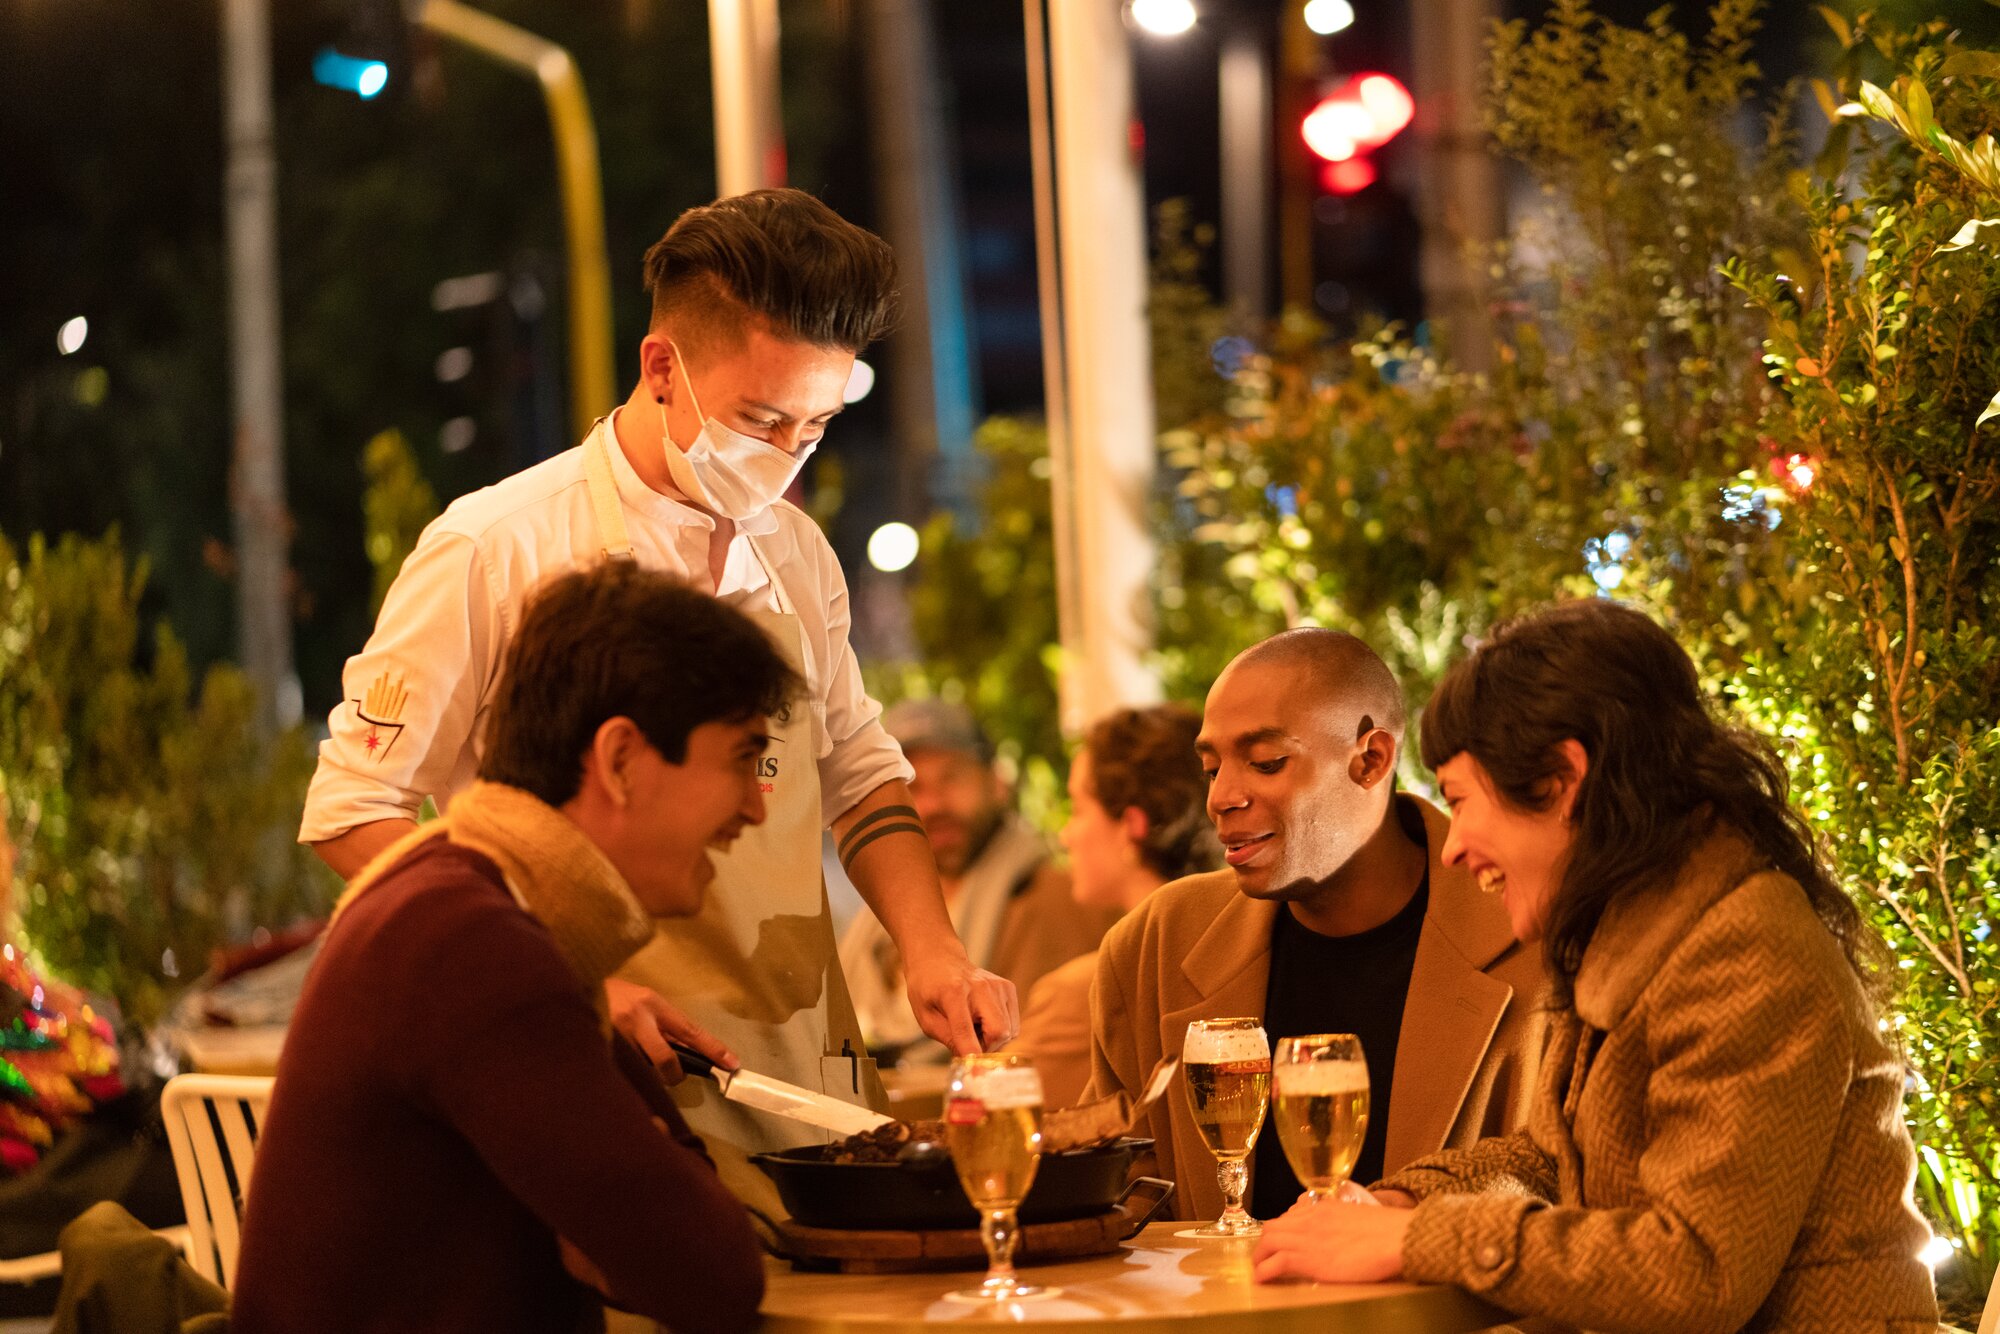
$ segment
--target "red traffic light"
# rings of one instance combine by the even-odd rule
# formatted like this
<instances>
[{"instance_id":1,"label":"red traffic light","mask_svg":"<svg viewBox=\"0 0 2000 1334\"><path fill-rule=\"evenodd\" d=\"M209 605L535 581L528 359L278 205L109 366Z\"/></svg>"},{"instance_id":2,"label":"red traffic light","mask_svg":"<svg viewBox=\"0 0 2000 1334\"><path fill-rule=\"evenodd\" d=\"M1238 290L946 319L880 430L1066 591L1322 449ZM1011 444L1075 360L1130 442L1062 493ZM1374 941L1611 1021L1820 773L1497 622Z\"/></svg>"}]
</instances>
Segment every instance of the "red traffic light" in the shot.
<instances>
[{"instance_id":1,"label":"red traffic light","mask_svg":"<svg viewBox=\"0 0 2000 1334\"><path fill-rule=\"evenodd\" d=\"M1320 180L1322 188L1329 194L1344 196L1357 194L1366 189L1376 181L1378 176L1377 168L1364 153L1344 160L1326 163L1321 167Z\"/></svg>"},{"instance_id":2,"label":"red traffic light","mask_svg":"<svg viewBox=\"0 0 2000 1334\"><path fill-rule=\"evenodd\" d=\"M1328 163L1342 163L1354 158L1363 150L1381 146L1407 127L1414 117L1415 101L1400 80L1382 73L1366 73L1356 76L1324 98L1307 115L1301 125L1301 134L1310 150Z\"/></svg>"}]
</instances>

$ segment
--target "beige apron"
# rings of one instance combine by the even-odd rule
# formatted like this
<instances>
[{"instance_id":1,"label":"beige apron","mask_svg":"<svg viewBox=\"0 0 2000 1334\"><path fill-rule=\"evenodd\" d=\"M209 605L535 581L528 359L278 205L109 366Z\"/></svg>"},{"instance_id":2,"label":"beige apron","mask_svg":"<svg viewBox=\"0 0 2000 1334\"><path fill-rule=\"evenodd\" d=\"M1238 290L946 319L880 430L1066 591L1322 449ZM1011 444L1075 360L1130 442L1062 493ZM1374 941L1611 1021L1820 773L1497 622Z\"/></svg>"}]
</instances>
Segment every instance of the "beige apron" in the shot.
<instances>
[{"instance_id":1,"label":"beige apron","mask_svg":"<svg viewBox=\"0 0 2000 1334\"><path fill-rule=\"evenodd\" d=\"M726 852L711 853L717 872L698 915L666 923L617 976L654 989L727 1044L749 1070L883 1110L887 1103L873 1064L865 1052L837 952L821 865L822 807L817 762L824 704L796 612L777 571L753 537L746 539L769 581L772 608L737 607L761 627L781 654L808 681L808 694L784 718L774 718L764 771L766 819L743 832ZM784 1213L768 1178L746 1159L751 1154L829 1140L830 1136L800 1123L728 1103L709 1080L689 1078L673 1094L694 1132L701 1135L726 1184L748 1204L774 1218ZM611 426L601 420L585 444L586 475L604 553L609 560L634 558L609 459Z\"/></svg>"}]
</instances>

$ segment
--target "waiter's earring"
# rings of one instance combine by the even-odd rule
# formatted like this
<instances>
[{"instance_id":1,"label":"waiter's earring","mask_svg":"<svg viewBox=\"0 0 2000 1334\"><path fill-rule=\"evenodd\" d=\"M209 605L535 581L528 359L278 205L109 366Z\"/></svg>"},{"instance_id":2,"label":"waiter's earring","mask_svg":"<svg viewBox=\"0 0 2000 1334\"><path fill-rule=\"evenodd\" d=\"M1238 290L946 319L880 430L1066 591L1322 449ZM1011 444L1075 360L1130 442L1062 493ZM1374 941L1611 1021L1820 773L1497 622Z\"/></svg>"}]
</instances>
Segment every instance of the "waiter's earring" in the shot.
<instances>
[{"instance_id":1,"label":"waiter's earring","mask_svg":"<svg viewBox=\"0 0 2000 1334\"><path fill-rule=\"evenodd\" d=\"M656 395L656 403L662 405L664 404L664 395Z\"/></svg>"}]
</instances>

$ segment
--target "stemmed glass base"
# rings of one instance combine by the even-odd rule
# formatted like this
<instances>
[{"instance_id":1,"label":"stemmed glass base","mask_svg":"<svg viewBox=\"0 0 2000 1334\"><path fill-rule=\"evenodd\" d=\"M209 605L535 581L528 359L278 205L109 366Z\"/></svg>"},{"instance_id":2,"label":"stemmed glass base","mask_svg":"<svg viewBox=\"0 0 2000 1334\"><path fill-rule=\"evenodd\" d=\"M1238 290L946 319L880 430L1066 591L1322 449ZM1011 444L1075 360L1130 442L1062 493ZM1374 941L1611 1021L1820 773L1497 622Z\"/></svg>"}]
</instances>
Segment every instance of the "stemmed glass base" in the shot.
<instances>
[{"instance_id":1,"label":"stemmed glass base","mask_svg":"<svg viewBox=\"0 0 2000 1334\"><path fill-rule=\"evenodd\" d=\"M989 1260L988 1275L978 1288L956 1290L946 1294L946 1301L986 1305L1046 1299L1061 1294L1059 1288L1019 1283L1012 1259L1018 1241L1019 1231L1015 1206L982 1210L982 1238Z\"/></svg>"},{"instance_id":2,"label":"stemmed glass base","mask_svg":"<svg viewBox=\"0 0 2000 1334\"><path fill-rule=\"evenodd\" d=\"M1172 1234L1177 1237L1199 1239L1255 1238L1260 1236L1262 1231L1261 1223L1246 1215L1247 1225L1236 1225L1226 1218L1218 1219L1215 1223L1199 1228L1182 1230Z\"/></svg>"},{"instance_id":3,"label":"stemmed glass base","mask_svg":"<svg viewBox=\"0 0 2000 1334\"><path fill-rule=\"evenodd\" d=\"M1177 1231L1176 1237L1203 1239L1254 1238L1261 1235L1262 1224L1247 1212L1242 1202L1248 1183L1247 1163L1241 1158L1218 1161L1218 1177L1225 1199L1225 1210L1215 1222L1204 1227Z\"/></svg>"},{"instance_id":4,"label":"stemmed glass base","mask_svg":"<svg viewBox=\"0 0 2000 1334\"><path fill-rule=\"evenodd\" d=\"M989 1279L974 1289L956 1290L946 1294L946 1300L959 1303L989 1305L1049 1299L1060 1295L1061 1289L1038 1285L1023 1285L1010 1278L1003 1280Z\"/></svg>"}]
</instances>

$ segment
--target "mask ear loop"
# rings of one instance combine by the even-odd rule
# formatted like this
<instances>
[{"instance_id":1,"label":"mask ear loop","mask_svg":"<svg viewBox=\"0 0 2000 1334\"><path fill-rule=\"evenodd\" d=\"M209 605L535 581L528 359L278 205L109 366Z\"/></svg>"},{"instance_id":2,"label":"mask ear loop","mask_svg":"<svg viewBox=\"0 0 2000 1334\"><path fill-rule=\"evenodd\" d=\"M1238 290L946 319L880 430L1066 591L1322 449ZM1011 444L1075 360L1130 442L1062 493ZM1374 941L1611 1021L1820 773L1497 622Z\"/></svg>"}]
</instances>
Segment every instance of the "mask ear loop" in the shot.
<instances>
[{"instance_id":1,"label":"mask ear loop","mask_svg":"<svg viewBox=\"0 0 2000 1334\"><path fill-rule=\"evenodd\" d=\"M692 383L691 369L685 356L674 340L668 338L667 343L681 366L682 382L687 391L691 405L699 422L705 422L706 418L700 406L698 396ZM670 431L667 430L667 421L664 409L664 395L656 395L656 403L660 406L663 434L669 443L673 443Z\"/></svg>"}]
</instances>

